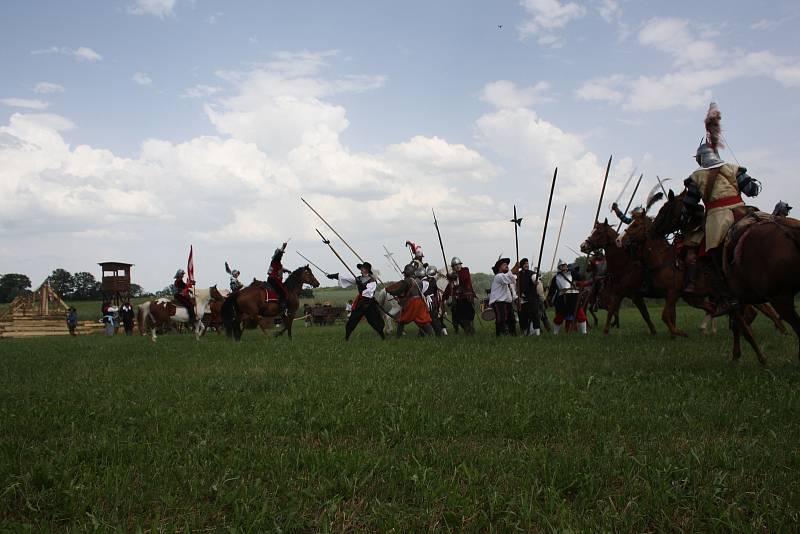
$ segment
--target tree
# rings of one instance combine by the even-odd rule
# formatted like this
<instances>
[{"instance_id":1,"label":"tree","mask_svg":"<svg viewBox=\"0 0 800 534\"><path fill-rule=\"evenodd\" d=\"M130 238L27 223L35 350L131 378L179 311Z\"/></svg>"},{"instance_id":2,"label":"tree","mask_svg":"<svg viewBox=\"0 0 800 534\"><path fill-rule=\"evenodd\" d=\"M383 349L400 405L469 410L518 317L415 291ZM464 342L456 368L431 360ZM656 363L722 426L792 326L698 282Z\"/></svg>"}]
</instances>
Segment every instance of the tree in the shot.
<instances>
[{"instance_id":1,"label":"tree","mask_svg":"<svg viewBox=\"0 0 800 534\"><path fill-rule=\"evenodd\" d=\"M312 288L305 288L301 290L300 294L300 298L307 298L311 299L314 297Z\"/></svg>"},{"instance_id":2,"label":"tree","mask_svg":"<svg viewBox=\"0 0 800 534\"><path fill-rule=\"evenodd\" d=\"M31 288L31 281L27 275L15 273L11 273L0 276L0 302L9 302L22 293Z\"/></svg>"},{"instance_id":3,"label":"tree","mask_svg":"<svg viewBox=\"0 0 800 534\"><path fill-rule=\"evenodd\" d=\"M130 296L133 298L141 297L146 295L145 291L143 289L140 285L131 282L130 287Z\"/></svg>"},{"instance_id":4,"label":"tree","mask_svg":"<svg viewBox=\"0 0 800 534\"><path fill-rule=\"evenodd\" d=\"M73 289L72 298L75 300L95 300L101 298L101 285L90 272L77 272L72 277Z\"/></svg>"},{"instance_id":5,"label":"tree","mask_svg":"<svg viewBox=\"0 0 800 534\"><path fill-rule=\"evenodd\" d=\"M72 276L69 272L64 269L58 268L53 271L49 278L51 288L64 299L70 299L74 290L74 286Z\"/></svg>"}]
</instances>

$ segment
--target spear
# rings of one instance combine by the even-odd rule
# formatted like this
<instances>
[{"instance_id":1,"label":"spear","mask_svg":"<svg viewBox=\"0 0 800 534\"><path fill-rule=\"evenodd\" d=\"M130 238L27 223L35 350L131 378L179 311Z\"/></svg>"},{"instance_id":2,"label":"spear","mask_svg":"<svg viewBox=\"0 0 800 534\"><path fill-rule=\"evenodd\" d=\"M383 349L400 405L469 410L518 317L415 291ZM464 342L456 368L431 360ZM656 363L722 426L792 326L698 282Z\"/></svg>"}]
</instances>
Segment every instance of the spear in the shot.
<instances>
[{"instance_id":1,"label":"spear","mask_svg":"<svg viewBox=\"0 0 800 534\"><path fill-rule=\"evenodd\" d=\"M562 213L562 217L558 233L556 245L554 252L553 259L551 263L550 271L552 271L555 264L557 254L560 241L560 237L562 232L565 215L567 207L566 204Z\"/></svg>"},{"instance_id":2,"label":"spear","mask_svg":"<svg viewBox=\"0 0 800 534\"><path fill-rule=\"evenodd\" d=\"M522 218L518 218L517 215L516 207L514 204L513 213L513 218L511 221L514 225L515 242L516 260L517 264L519 261L519 256L518 233L518 228L521 226Z\"/></svg>"},{"instance_id":3,"label":"spear","mask_svg":"<svg viewBox=\"0 0 800 534\"><path fill-rule=\"evenodd\" d=\"M626 215L638 190L638 189L643 177L643 173L638 180L636 185L627 205L625 212L623 212L623 216ZM623 223L621 219L616 232L619 232Z\"/></svg>"},{"instance_id":4,"label":"spear","mask_svg":"<svg viewBox=\"0 0 800 534\"><path fill-rule=\"evenodd\" d=\"M397 263L394 259L394 254L389 251L385 245L383 245L383 247L386 253L384 256L386 259L390 261L390 265L395 268L395 269L399 274L403 274L402 273Z\"/></svg>"},{"instance_id":5,"label":"spear","mask_svg":"<svg viewBox=\"0 0 800 534\"><path fill-rule=\"evenodd\" d=\"M330 249L350 273L355 280L357 277L347 264L333 247L331 244L330 240L326 239L321 233L318 229L315 229L320 236L324 244L328 245Z\"/></svg>"},{"instance_id":6,"label":"spear","mask_svg":"<svg viewBox=\"0 0 800 534\"><path fill-rule=\"evenodd\" d=\"M553 194L556 182L558 169L556 166L554 173L550 191L543 232L539 255L537 264L536 281L538 281L540 274L540 270L546 235ZM609 164L610 166L610 159Z\"/></svg>"},{"instance_id":7,"label":"spear","mask_svg":"<svg viewBox=\"0 0 800 534\"><path fill-rule=\"evenodd\" d=\"M443 242L434 209L432 209L434 224L437 234L440 246L440 249L442 253L444 264L446 272L449 276L449 268L443 246Z\"/></svg>"},{"instance_id":8,"label":"spear","mask_svg":"<svg viewBox=\"0 0 800 534\"><path fill-rule=\"evenodd\" d=\"M659 185L661 189L665 199L668 197L667 193L665 189L662 181L658 175L656 175L657 180Z\"/></svg>"},{"instance_id":9,"label":"spear","mask_svg":"<svg viewBox=\"0 0 800 534\"><path fill-rule=\"evenodd\" d=\"M596 224L599 217L599 213L601 208L608 177L613 156L613 155L609 157L607 167L605 173L604 182L602 187L600 199L598 203L598 206L595 219Z\"/></svg>"},{"instance_id":10,"label":"spear","mask_svg":"<svg viewBox=\"0 0 800 534\"><path fill-rule=\"evenodd\" d=\"M301 253L298 251L295 252L302 258L321 272L326 276L330 274L317 265L306 257Z\"/></svg>"},{"instance_id":11,"label":"spear","mask_svg":"<svg viewBox=\"0 0 800 534\"><path fill-rule=\"evenodd\" d=\"M301 199L309 208L313 212L317 215L320 219L347 247L358 259L360 261L363 263L364 261L356 252L342 237L320 214L320 213L315 210L306 200L301 197Z\"/></svg>"},{"instance_id":12,"label":"spear","mask_svg":"<svg viewBox=\"0 0 800 534\"><path fill-rule=\"evenodd\" d=\"M617 198L614 203L618 204L631 181L639 167L635 167L632 172L631 172L622 189L619 193Z\"/></svg>"}]
</instances>

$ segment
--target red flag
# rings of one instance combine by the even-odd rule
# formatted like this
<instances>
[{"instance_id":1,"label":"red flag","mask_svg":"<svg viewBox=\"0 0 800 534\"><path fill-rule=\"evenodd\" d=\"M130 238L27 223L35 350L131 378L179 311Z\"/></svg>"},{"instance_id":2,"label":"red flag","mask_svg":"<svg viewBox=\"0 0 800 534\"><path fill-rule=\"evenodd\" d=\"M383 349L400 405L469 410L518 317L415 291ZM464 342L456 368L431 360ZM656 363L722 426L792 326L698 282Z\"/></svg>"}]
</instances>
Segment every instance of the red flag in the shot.
<instances>
[{"instance_id":1,"label":"red flag","mask_svg":"<svg viewBox=\"0 0 800 534\"><path fill-rule=\"evenodd\" d=\"M194 276L193 252L193 248L190 244L190 249L187 266L187 274L188 278L187 285L189 286L193 286L195 281Z\"/></svg>"}]
</instances>

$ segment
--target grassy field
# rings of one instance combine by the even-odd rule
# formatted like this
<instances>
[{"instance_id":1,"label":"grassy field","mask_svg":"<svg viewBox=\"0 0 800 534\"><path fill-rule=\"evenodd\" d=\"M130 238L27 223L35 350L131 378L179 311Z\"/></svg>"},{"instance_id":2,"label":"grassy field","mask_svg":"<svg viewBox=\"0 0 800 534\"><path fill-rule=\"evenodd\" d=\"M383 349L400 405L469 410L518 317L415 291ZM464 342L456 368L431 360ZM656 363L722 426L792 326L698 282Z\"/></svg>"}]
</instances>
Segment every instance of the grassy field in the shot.
<instances>
[{"instance_id":1,"label":"grassy field","mask_svg":"<svg viewBox=\"0 0 800 534\"><path fill-rule=\"evenodd\" d=\"M294 339L269 339L251 330L237 346L215 335L196 342L189 336L164 336L155 344L144 338L94 336L0 341L0 520L5 530L57 530L119 527L125 530L394 530L402 532L435 529L471 530L722 530L797 531L800 511L799 398L800 369L795 338L779 336L762 317L755 324L770 361L769 369L760 369L749 347L739 364L729 362L730 336L723 328L717 337L670 341L659 323L659 336L652 340L633 310L623 310L623 327L604 340L601 335L495 339L486 328L474 338L380 340L363 324L347 345L341 327L296 329ZM681 308L681 325L695 333L699 314Z\"/></svg>"}]
</instances>

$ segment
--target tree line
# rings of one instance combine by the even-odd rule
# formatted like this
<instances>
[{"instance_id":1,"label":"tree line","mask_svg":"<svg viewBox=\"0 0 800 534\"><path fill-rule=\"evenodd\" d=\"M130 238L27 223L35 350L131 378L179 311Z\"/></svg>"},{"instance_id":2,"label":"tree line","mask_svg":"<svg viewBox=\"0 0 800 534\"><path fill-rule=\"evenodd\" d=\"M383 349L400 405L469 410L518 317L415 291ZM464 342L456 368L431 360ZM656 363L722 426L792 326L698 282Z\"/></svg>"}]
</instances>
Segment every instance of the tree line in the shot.
<instances>
[{"instance_id":1,"label":"tree line","mask_svg":"<svg viewBox=\"0 0 800 534\"><path fill-rule=\"evenodd\" d=\"M101 284L90 272L77 272L73 274L62 268L54 270L48 278L52 289L66 301L93 300L102 299ZM31 291L32 287L30 278L26 275L18 273L9 273L0 276L0 302L6 303L27 292ZM131 283L130 297L136 297L147 296L141 286Z\"/></svg>"}]
</instances>

